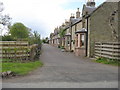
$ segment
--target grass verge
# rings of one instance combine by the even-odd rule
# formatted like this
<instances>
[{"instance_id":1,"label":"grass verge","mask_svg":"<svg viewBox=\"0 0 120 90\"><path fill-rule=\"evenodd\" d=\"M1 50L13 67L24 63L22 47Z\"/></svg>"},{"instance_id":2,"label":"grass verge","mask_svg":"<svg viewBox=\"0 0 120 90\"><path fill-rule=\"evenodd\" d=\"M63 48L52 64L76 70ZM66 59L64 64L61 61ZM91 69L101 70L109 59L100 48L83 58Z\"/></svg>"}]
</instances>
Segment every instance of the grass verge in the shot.
<instances>
[{"instance_id":1,"label":"grass verge","mask_svg":"<svg viewBox=\"0 0 120 90\"><path fill-rule=\"evenodd\" d=\"M2 62L4 63L0 64L0 67L2 67L2 71L1 69L0 72L12 71L13 72L17 75L25 75L29 73L31 71L38 68L39 66L40 68L43 64L43 63L39 61L36 61L32 62L28 62L24 63L16 62L12 63L14 62Z\"/></svg>"},{"instance_id":2,"label":"grass verge","mask_svg":"<svg viewBox=\"0 0 120 90\"><path fill-rule=\"evenodd\" d=\"M92 61L99 63L111 65L118 66L120 66L120 61L116 60L113 60L105 58L99 58L101 57L97 58L94 60Z\"/></svg>"}]
</instances>

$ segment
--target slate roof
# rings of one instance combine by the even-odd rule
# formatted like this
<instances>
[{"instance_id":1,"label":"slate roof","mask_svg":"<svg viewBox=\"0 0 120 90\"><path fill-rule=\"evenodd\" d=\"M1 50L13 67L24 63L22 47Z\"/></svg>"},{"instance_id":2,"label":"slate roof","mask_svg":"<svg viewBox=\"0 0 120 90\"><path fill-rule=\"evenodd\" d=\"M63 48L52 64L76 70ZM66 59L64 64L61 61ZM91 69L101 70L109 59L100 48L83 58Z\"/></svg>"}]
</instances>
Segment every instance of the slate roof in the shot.
<instances>
[{"instance_id":1,"label":"slate roof","mask_svg":"<svg viewBox=\"0 0 120 90\"><path fill-rule=\"evenodd\" d=\"M88 16L90 14L95 10L96 10L96 7L86 6L85 4L84 8L84 12L82 13L87 12ZM75 19L73 23L71 24L74 25L79 22L82 21L82 17Z\"/></svg>"},{"instance_id":2,"label":"slate roof","mask_svg":"<svg viewBox=\"0 0 120 90\"><path fill-rule=\"evenodd\" d=\"M87 14L91 14L96 8L97 7L85 6L84 9L85 12L87 12Z\"/></svg>"},{"instance_id":3,"label":"slate roof","mask_svg":"<svg viewBox=\"0 0 120 90\"><path fill-rule=\"evenodd\" d=\"M82 17L78 18L76 20L72 25L72 26L81 21L82 21Z\"/></svg>"}]
</instances>

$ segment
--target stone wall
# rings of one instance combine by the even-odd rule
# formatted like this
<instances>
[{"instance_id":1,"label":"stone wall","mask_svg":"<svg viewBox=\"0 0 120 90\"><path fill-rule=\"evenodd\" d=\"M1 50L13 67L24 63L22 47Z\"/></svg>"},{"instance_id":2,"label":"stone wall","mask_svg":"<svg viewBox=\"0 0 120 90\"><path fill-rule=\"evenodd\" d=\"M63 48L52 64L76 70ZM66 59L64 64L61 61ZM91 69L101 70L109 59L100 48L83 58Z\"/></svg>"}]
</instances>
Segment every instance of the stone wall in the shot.
<instances>
[{"instance_id":1,"label":"stone wall","mask_svg":"<svg viewBox=\"0 0 120 90\"><path fill-rule=\"evenodd\" d=\"M118 38L115 39L114 37L116 36L113 34L113 30L110 25L109 21L111 17L111 15L114 11L118 10L118 3L116 2L105 2L101 5L91 14L90 18L89 33L88 31L89 35L88 37L89 39L89 50L90 48L89 53L90 56L94 56L94 43L97 42L117 42L118 40ZM115 14L114 17L115 19L113 20L113 24L116 34L117 36L118 34L118 25L119 27L118 22L118 14ZM119 31L120 33L120 28Z\"/></svg>"}]
</instances>

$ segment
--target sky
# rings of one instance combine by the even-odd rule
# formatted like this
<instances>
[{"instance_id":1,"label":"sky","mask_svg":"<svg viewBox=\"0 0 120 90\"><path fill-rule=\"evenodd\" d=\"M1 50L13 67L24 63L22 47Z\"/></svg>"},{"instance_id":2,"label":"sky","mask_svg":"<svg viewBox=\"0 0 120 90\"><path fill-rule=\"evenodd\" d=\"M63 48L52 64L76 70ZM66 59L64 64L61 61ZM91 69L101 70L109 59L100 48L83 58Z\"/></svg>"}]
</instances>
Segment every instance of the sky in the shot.
<instances>
[{"instance_id":1,"label":"sky","mask_svg":"<svg viewBox=\"0 0 120 90\"><path fill-rule=\"evenodd\" d=\"M32 29L32 31L38 31L40 33L42 38L45 37L49 37L50 33L53 32L54 32L54 28L58 27L63 23L65 22L65 18L66 19L68 20L71 15L71 13L75 14L77 10L77 8L80 8L80 12L83 13L81 12L83 5L84 4L85 4L87 0L0 0L0 1L4 3L4 11L1 13L5 14L9 14L12 19L12 22L13 24L17 22L21 22L22 23L26 26ZM106 0L95 0L97 6L104 2Z\"/></svg>"}]
</instances>

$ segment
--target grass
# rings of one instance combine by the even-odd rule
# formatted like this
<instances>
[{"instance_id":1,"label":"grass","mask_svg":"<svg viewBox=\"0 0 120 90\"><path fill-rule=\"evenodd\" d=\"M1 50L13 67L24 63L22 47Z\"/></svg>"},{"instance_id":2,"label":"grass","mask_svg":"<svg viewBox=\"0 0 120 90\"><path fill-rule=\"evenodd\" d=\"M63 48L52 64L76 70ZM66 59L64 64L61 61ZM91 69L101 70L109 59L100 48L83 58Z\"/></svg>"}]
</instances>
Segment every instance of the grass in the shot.
<instances>
[{"instance_id":1,"label":"grass","mask_svg":"<svg viewBox=\"0 0 120 90\"><path fill-rule=\"evenodd\" d=\"M98 59L94 60L95 62L105 64L117 66L120 66L120 61L116 60L113 60L105 58L96 58Z\"/></svg>"},{"instance_id":2,"label":"grass","mask_svg":"<svg viewBox=\"0 0 120 90\"><path fill-rule=\"evenodd\" d=\"M32 71L37 68L42 66L44 64L42 62L38 61L33 61L35 62L30 62L24 63L16 62L12 63L14 62L4 62L1 64L0 65L0 69L2 66L2 70L0 70L0 72L12 71L13 72L17 75L25 75L29 73L31 71Z\"/></svg>"}]
</instances>

